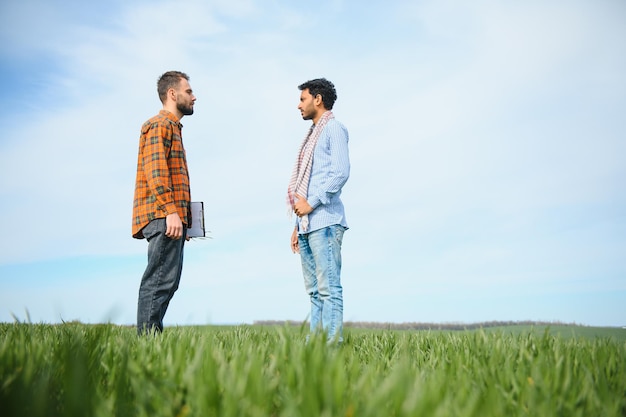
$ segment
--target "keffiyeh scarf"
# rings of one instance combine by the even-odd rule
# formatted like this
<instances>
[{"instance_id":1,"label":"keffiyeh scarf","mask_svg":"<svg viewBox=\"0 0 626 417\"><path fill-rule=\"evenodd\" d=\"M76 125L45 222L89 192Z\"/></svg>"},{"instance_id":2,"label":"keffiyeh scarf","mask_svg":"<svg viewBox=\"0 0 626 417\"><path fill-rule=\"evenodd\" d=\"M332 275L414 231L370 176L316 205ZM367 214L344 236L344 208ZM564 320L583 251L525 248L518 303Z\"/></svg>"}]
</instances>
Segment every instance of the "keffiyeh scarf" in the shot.
<instances>
[{"instance_id":1,"label":"keffiyeh scarf","mask_svg":"<svg viewBox=\"0 0 626 417\"><path fill-rule=\"evenodd\" d=\"M308 187L313 161L314 150L320 135L329 120L335 118L331 111L326 111L321 117L316 124L312 125L307 134L300 147L290 180L287 193L287 201L289 213L293 213L296 198L296 194L306 198L308 194ZM303 215L301 219L300 225L303 231L308 231L308 215Z\"/></svg>"}]
</instances>

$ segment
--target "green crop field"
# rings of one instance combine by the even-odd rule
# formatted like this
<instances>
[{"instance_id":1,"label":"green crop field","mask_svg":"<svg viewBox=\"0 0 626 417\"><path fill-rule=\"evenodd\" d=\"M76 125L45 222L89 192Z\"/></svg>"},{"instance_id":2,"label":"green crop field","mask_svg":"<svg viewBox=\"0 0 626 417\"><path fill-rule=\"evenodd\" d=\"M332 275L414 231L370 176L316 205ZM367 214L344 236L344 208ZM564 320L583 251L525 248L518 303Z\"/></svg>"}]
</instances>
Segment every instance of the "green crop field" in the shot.
<instances>
[{"instance_id":1,"label":"green crop field","mask_svg":"<svg viewBox=\"0 0 626 417\"><path fill-rule=\"evenodd\" d=\"M169 327L162 335L138 338L133 328L113 325L0 323L0 413L4 416L108 416L218 416L222 417L269 416L368 416L377 417L400 416L499 416L626 416L626 341L623 329L602 329L573 326L542 327L522 326L457 331L346 329L343 346L327 346L323 337L314 337L306 344L304 326Z\"/></svg>"}]
</instances>

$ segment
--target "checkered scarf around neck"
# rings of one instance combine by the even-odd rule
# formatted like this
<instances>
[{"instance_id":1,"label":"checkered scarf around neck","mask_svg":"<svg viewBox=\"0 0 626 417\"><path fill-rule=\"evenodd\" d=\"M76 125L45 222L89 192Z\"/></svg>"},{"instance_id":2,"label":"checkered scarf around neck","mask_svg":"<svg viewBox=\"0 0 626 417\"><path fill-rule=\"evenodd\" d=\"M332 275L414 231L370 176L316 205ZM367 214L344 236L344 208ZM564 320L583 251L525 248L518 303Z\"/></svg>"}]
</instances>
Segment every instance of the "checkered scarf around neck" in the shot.
<instances>
[{"instance_id":1,"label":"checkered scarf around neck","mask_svg":"<svg viewBox=\"0 0 626 417\"><path fill-rule=\"evenodd\" d=\"M290 180L288 188L287 197L288 210L290 215L294 212L295 194L305 197L308 195L308 187L313 161L314 150L320 135L329 120L335 118L331 111L326 111L321 117L316 124L312 125L302 143L300 147ZM303 215L301 219L300 225L303 231L308 231L308 215Z\"/></svg>"}]
</instances>

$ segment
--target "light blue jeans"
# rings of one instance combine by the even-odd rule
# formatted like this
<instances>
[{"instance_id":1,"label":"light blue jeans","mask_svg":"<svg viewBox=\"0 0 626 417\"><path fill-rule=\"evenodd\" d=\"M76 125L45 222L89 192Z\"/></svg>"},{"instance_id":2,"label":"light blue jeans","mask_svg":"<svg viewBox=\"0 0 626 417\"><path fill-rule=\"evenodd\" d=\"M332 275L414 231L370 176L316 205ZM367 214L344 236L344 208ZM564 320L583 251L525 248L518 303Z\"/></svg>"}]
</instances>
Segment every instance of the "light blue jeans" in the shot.
<instances>
[{"instance_id":1,"label":"light blue jeans","mask_svg":"<svg viewBox=\"0 0 626 417\"><path fill-rule=\"evenodd\" d=\"M183 227L183 237L177 241L165 236L166 228L166 221L163 217L151 221L142 231L148 242L148 264L142 278L139 290L137 318L137 332L140 334L163 331L163 319L172 298L179 286L183 264L183 251L186 234L186 227Z\"/></svg>"},{"instance_id":2,"label":"light blue jeans","mask_svg":"<svg viewBox=\"0 0 626 417\"><path fill-rule=\"evenodd\" d=\"M336 341L340 343L343 341L343 299L341 282L340 278L342 261L341 256L341 246L345 228L340 225L334 225L298 236L298 240L306 292L309 294L311 303L310 328L312 332L323 330L327 335L329 341Z\"/></svg>"}]
</instances>

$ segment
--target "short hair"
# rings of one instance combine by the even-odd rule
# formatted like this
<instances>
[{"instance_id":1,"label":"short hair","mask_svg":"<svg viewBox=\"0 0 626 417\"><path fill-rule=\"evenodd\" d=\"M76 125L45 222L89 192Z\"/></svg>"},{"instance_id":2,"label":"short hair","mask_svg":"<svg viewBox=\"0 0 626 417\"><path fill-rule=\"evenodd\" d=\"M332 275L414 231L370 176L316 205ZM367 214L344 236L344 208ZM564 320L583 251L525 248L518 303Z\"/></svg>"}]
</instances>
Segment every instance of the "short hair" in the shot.
<instances>
[{"instance_id":1,"label":"short hair","mask_svg":"<svg viewBox=\"0 0 626 417\"><path fill-rule=\"evenodd\" d=\"M328 80L324 78L310 80L298 86L299 90L303 91L308 88L310 94L314 97L321 95L324 106L327 110L331 110L337 98L336 90L334 84Z\"/></svg>"},{"instance_id":2,"label":"short hair","mask_svg":"<svg viewBox=\"0 0 626 417\"><path fill-rule=\"evenodd\" d=\"M157 83L157 89L159 98L162 103L164 103L166 99L167 95L167 91L171 88L177 88L179 83L181 79L189 80L189 76L183 72L177 71L169 71L161 75Z\"/></svg>"}]
</instances>

